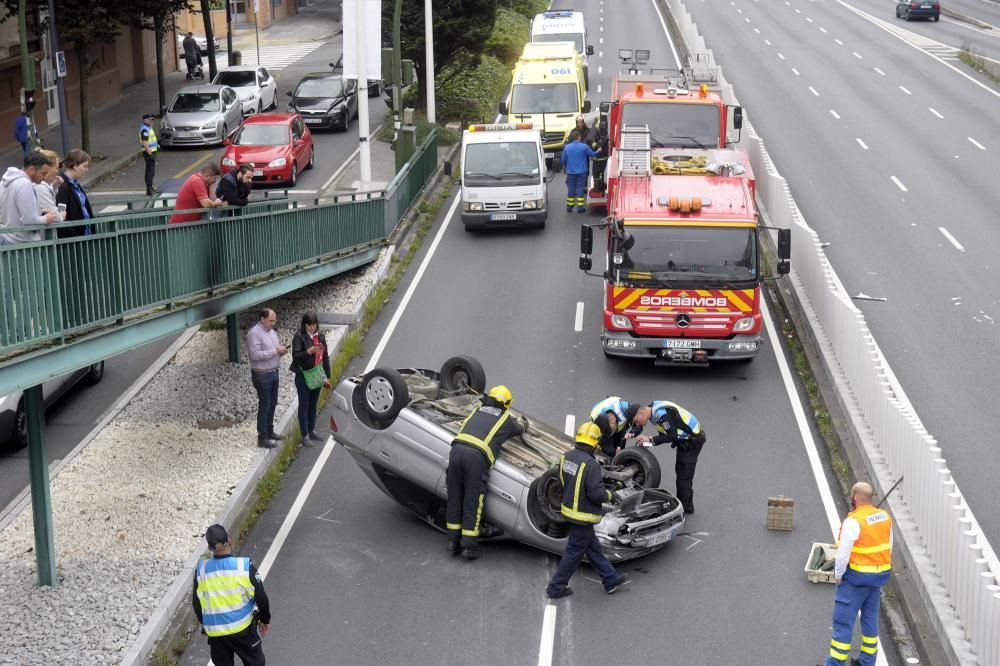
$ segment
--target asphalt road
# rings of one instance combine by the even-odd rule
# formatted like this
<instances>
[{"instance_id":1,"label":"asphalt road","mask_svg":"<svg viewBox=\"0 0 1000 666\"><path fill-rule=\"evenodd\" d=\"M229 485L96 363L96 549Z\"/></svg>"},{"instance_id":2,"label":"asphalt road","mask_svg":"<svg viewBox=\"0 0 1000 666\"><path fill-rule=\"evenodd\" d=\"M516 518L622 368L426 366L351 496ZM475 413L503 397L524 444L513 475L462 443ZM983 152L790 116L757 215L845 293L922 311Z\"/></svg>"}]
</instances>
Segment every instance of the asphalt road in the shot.
<instances>
[{"instance_id":1,"label":"asphalt road","mask_svg":"<svg viewBox=\"0 0 1000 666\"><path fill-rule=\"evenodd\" d=\"M1000 5L990 0L950 0L940 3L942 8L952 10L992 27L984 28L967 21L957 19L946 13L941 15L940 21L934 22L922 19L908 22L895 18L895 0L876 0L875 2L850 0L842 5L853 7L912 32L945 45L959 49L967 48L987 57L1000 62Z\"/></svg>"},{"instance_id":2,"label":"asphalt road","mask_svg":"<svg viewBox=\"0 0 1000 666\"><path fill-rule=\"evenodd\" d=\"M995 223L1000 193L991 174L1000 149L999 94L963 77L961 62L956 71L900 41L838 2L810 3L800 0L771 4L742 0L732 3L689 2L688 6L771 153L810 225L830 244L826 251L849 293L887 298L885 302L856 301L927 429L941 442L951 470L992 544L1000 543L1000 515L994 509L1000 462L989 435L1000 427L993 391L1000 368L996 321L1000 319L1000 298L996 291L998 267L991 249L1000 245L1000 231Z\"/></svg>"},{"instance_id":3,"label":"asphalt road","mask_svg":"<svg viewBox=\"0 0 1000 666\"><path fill-rule=\"evenodd\" d=\"M546 230L474 235L464 232L458 218L445 218L439 244L429 239L408 272L412 278L426 253L437 247L408 303L398 289L365 341L366 354L351 370L362 372L395 310L406 305L377 363L384 366L437 368L452 354L470 354L484 363L488 384L503 383L512 389L518 408L561 429L568 416L581 420L597 400L614 393L639 402L668 397L693 410L705 425L708 439L696 480L696 514L690 517L685 534L657 553L623 566L636 581L614 597L607 597L589 568L582 569L571 582L577 594L555 604L553 663L815 664L829 648L832 587L807 583L801 570L812 541L830 541L829 523L792 407L799 395L786 393L772 338L754 364L691 371L604 359L600 346L601 282L576 270L580 221L598 218L564 213L562 177L551 185L549 222ZM538 663L546 601L543 589L558 559L518 544L488 544L482 559L472 564L445 556L445 539L376 490L341 447L335 445L265 581L275 616L264 650L279 663L456 663L513 664ZM649 46L664 63L670 54L651 2L631 2L629 14L601 12L601 0L573 1L585 13L597 53L590 59L593 103L601 100L617 67L617 48ZM261 562L320 452L303 449L275 500L241 551ZM767 496L779 494L795 497L795 531L770 533L765 527ZM202 666L208 660L204 640L197 637L180 662ZM655 449L664 471L663 486L673 489L672 450ZM574 317L579 302L584 306L582 331L575 331ZM899 663L889 648L889 663Z\"/></svg>"}]
</instances>

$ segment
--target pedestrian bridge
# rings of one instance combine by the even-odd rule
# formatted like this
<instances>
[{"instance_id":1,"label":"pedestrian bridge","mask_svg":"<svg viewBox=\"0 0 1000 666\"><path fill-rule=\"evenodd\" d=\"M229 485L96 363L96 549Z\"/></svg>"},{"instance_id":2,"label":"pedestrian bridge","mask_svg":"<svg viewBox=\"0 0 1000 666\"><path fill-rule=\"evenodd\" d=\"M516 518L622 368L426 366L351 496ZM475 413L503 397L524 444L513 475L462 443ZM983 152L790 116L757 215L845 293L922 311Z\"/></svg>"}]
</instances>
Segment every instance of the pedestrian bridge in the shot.
<instances>
[{"instance_id":1,"label":"pedestrian bridge","mask_svg":"<svg viewBox=\"0 0 1000 666\"><path fill-rule=\"evenodd\" d=\"M89 222L97 227L94 235L56 239L56 228L81 225L70 222L45 230L46 238L39 242L0 246L0 395L31 386L202 322L227 315L372 261L437 167L437 136L434 130L384 191L345 195L303 206L278 196L249 204L238 215L171 226L167 222L173 210L156 208L99 216Z\"/></svg>"}]
</instances>

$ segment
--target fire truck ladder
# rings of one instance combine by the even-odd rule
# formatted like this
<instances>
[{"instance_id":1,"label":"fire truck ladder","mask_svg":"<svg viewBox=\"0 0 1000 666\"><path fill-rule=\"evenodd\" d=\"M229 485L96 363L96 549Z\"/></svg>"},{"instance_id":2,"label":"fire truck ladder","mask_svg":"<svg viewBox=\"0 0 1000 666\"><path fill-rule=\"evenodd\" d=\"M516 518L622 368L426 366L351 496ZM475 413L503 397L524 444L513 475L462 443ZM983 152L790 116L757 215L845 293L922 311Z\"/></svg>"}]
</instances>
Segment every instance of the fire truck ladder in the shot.
<instances>
[{"instance_id":1,"label":"fire truck ladder","mask_svg":"<svg viewBox=\"0 0 1000 666\"><path fill-rule=\"evenodd\" d=\"M618 166L620 175L650 175L651 143L650 131L648 125L625 125L621 131Z\"/></svg>"}]
</instances>

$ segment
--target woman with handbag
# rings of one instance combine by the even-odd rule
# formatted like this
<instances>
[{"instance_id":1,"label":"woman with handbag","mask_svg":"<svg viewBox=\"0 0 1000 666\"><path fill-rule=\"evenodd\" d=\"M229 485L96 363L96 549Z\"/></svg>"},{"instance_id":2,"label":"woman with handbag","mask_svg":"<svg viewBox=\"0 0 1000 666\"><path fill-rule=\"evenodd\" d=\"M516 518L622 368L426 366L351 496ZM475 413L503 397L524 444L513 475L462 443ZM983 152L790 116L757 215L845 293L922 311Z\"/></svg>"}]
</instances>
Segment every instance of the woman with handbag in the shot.
<instances>
[{"instance_id":1,"label":"woman with handbag","mask_svg":"<svg viewBox=\"0 0 1000 666\"><path fill-rule=\"evenodd\" d=\"M330 388L330 363L326 339L319 331L318 317L315 311L306 311L302 318L300 328L292 340L292 370L295 375L295 383L298 399L298 417L303 446L310 447L324 440L315 432L319 393L322 387Z\"/></svg>"}]
</instances>

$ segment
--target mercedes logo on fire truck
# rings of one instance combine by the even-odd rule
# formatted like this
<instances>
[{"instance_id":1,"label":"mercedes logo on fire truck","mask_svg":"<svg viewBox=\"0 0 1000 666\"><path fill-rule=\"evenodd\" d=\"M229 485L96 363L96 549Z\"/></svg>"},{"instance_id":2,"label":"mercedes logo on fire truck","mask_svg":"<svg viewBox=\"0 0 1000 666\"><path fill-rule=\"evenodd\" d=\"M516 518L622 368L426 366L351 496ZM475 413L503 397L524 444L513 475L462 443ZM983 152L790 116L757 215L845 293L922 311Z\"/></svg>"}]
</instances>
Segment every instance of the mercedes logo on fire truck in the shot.
<instances>
[{"instance_id":1,"label":"mercedes logo on fire truck","mask_svg":"<svg viewBox=\"0 0 1000 666\"><path fill-rule=\"evenodd\" d=\"M680 328L686 328L690 326L690 316L686 313L678 313L675 318L675 324Z\"/></svg>"}]
</instances>

